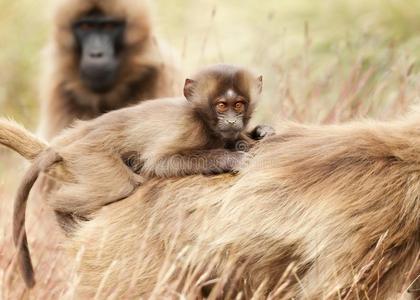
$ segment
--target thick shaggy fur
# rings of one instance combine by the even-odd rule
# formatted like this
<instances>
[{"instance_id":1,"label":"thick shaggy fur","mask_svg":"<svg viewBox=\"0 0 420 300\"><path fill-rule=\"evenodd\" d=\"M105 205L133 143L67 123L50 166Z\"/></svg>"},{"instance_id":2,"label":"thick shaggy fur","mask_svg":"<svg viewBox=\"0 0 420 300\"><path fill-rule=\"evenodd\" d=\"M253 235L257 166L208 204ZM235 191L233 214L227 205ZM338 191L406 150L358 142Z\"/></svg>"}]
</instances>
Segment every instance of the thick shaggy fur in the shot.
<instances>
[{"instance_id":1,"label":"thick shaggy fur","mask_svg":"<svg viewBox=\"0 0 420 300\"><path fill-rule=\"evenodd\" d=\"M64 128L71 124L74 119L92 119L105 112L134 104L141 100L180 95L181 88L180 81L182 79L178 67L169 47L156 37L152 24L149 0L58 0L54 10L53 31L50 41L45 50L43 62L44 74L41 84L42 113L40 131L48 140ZM71 28L73 22L94 8L97 8L106 15L125 20L126 24L124 44L124 50L121 57L121 67L115 87L107 93L95 93L84 86L80 78L75 41Z\"/></svg>"},{"instance_id":2,"label":"thick shaggy fur","mask_svg":"<svg viewBox=\"0 0 420 300\"><path fill-rule=\"evenodd\" d=\"M79 294L105 294L129 298L154 295L166 289L171 296L176 292L184 292L214 284L213 295L229 298L240 291L247 299L254 293L260 297L310 299L396 299L419 274L420 226L420 111L416 110L403 119L390 122L362 121L340 125L308 126L292 123L283 124L279 134L262 142L258 148L253 150L255 157L237 176L222 175L217 177L197 176L170 180L158 179L150 181L141 187L136 194L125 200L110 205L97 212L94 219L82 224L66 247L74 254L79 253Z\"/></svg>"}]
</instances>

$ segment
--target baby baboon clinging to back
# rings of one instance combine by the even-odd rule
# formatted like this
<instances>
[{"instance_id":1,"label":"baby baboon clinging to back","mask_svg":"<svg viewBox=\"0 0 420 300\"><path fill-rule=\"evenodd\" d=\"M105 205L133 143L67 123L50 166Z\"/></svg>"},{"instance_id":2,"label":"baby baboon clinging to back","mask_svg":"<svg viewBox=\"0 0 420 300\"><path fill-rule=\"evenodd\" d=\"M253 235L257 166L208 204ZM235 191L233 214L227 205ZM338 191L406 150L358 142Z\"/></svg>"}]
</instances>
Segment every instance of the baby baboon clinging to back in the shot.
<instances>
[{"instance_id":1,"label":"baby baboon clinging to back","mask_svg":"<svg viewBox=\"0 0 420 300\"><path fill-rule=\"evenodd\" d=\"M37 149L44 149L35 159L22 181L17 193L14 216L14 234L15 242L19 247L20 262L26 283L30 286L34 284L33 271L24 230L26 201L32 186L41 172L45 172L57 182L53 190L49 191L48 198L51 205L58 213L89 214L102 206L126 197L147 177L169 177L196 174L214 174L235 170L241 165L245 156L243 152L227 150L238 140L252 140L244 133L262 89L262 77L257 77L244 68L227 65L215 65L200 72L191 79L186 80L184 90L185 99L179 98L171 98L149 101L136 106L108 113L94 120L79 122L52 141L48 148L37 145ZM256 138L263 136L262 127L257 127L249 136ZM136 162L132 166L124 162L134 156ZM28 147L25 145L12 145L8 145L14 149ZM22 132L17 128L13 133L18 137L17 131ZM26 144L30 144L30 136Z\"/></svg>"},{"instance_id":2,"label":"baby baboon clinging to back","mask_svg":"<svg viewBox=\"0 0 420 300\"><path fill-rule=\"evenodd\" d=\"M76 119L92 119L103 113L137 103L142 100L176 96L179 91L182 78L170 50L155 34L148 0L58 0L54 11L53 28L50 42L46 48L43 62L44 74L41 86L42 109L41 114L41 132L49 140Z\"/></svg>"}]
</instances>

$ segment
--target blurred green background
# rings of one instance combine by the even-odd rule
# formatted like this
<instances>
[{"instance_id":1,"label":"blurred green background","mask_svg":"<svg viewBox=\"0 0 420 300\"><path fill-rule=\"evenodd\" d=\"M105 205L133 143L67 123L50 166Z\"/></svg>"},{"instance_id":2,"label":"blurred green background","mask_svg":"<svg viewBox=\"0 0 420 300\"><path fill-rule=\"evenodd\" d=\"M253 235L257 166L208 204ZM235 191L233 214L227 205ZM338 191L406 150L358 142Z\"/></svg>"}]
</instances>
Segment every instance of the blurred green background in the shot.
<instances>
[{"instance_id":1,"label":"blurred green background","mask_svg":"<svg viewBox=\"0 0 420 300\"><path fill-rule=\"evenodd\" d=\"M263 74L265 83L263 100L259 107L256 120L270 122L289 117L304 121L327 122L347 119L359 114L366 115L376 111L393 114L420 95L419 62L420 53L420 0L342 0L308 1L300 0L266 0L262 1L240 0L155 0L156 22L158 33L170 43L179 54L188 73L205 64L217 62L237 63L250 66ZM13 1L0 0L0 115L12 117L35 130L38 118L38 83L40 67L40 52L47 39L50 24L47 15L50 1L21 0Z\"/></svg>"}]
</instances>

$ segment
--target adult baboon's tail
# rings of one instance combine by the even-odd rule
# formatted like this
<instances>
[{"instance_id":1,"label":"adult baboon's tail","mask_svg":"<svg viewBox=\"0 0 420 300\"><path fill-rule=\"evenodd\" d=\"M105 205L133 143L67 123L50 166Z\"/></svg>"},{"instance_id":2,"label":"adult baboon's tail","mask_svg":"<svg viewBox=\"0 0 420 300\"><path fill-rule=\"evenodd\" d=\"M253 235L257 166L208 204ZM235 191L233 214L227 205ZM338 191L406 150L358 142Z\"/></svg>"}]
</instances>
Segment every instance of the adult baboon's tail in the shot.
<instances>
[{"instance_id":1,"label":"adult baboon's tail","mask_svg":"<svg viewBox=\"0 0 420 300\"><path fill-rule=\"evenodd\" d=\"M14 121L0 118L0 144L12 149L28 160L33 160L40 153L48 147L48 144L34 135L23 127Z\"/></svg>"}]
</instances>

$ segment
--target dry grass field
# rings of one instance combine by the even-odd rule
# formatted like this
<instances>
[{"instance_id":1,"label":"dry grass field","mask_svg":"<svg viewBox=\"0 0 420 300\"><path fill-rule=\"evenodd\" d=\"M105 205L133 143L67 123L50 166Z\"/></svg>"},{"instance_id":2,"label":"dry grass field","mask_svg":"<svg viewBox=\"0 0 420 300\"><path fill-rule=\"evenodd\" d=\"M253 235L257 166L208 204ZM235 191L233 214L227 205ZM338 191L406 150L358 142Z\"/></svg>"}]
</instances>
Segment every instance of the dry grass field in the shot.
<instances>
[{"instance_id":1,"label":"dry grass field","mask_svg":"<svg viewBox=\"0 0 420 300\"><path fill-rule=\"evenodd\" d=\"M264 99L259 105L254 121L274 124L283 119L294 119L302 122L331 123L368 116L382 119L399 115L412 103L420 100L420 1L414 0L334 0L316 1L294 0L268 0L264 1L242 0L156 0L156 22L159 32L178 52L187 73L203 65L218 62L235 63L252 67L264 75ZM9 116L35 131L38 120L38 85L41 49L48 36L48 1L21 0L17 1L0 0L0 116ZM60 236L54 225L53 218L47 211L34 210L29 215L29 232L30 244L35 260L39 283L30 295L25 292L20 277L16 275L15 252L11 237L11 218L13 193L26 164L16 156L5 149L0 149L0 299L19 299L23 297L34 299L58 299L60 295L69 295L68 279L73 276L72 269L58 267L64 265L70 265L59 248Z\"/></svg>"}]
</instances>

